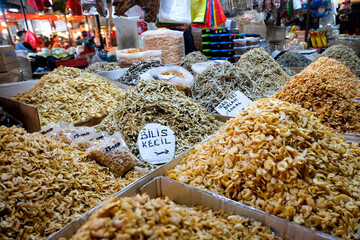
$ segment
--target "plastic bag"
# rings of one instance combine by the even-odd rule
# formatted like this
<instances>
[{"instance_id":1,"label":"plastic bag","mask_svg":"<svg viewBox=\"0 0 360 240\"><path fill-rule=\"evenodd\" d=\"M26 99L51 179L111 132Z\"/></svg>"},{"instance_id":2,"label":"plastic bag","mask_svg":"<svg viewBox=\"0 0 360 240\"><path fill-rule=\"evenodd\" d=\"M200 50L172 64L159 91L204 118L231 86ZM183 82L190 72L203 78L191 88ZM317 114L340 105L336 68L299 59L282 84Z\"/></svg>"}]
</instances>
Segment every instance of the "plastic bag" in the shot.
<instances>
[{"instance_id":1,"label":"plastic bag","mask_svg":"<svg viewBox=\"0 0 360 240\"><path fill-rule=\"evenodd\" d=\"M42 0L28 0L29 5L33 8L35 12L39 12L44 11L44 5Z\"/></svg>"},{"instance_id":2,"label":"plastic bag","mask_svg":"<svg viewBox=\"0 0 360 240\"><path fill-rule=\"evenodd\" d=\"M32 33L29 29L26 33L25 38L25 42L29 43L35 50L41 43L41 41L33 32Z\"/></svg>"},{"instance_id":3,"label":"plastic bag","mask_svg":"<svg viewBox=\"0 0 360 240\"><path fill-rule=\"evenodd\" d=\"M162 51L160 50L150 50L141 52L133 53L125 53L130 50L132 49L124 49L122 50L117 50L116 53L117 59L120 67L130 67L132 64L144 61L154 60L158 60L161 61Z\"/></svg>"},{"instance_id":4,"label":"plastic bag","mask_svg":"<svg viewBox=\"0 0 360 240\"><path fill-rule=\"evenodd\" d=\"M21 67L23 71L23 74L24 80L28 80L32 79L32 71L31 64L27 56L28 55L28 51L24 50L16 50L16 55Z\"/></svg>"},{"instance_id":5,"label":"plastic bag","mask_svg":"<svg viewBox=\"0 0 360 240\"><path fill-rule=\"evenodd\" d=\"M192 23L197 24L195 23L202 24L205 22L206 13L207 9L207 5L208 1L206 0L191 0L191 19Z\"/></svg>"},{"instance_id":6,"label":"plastic bag","mask_svg":"<svg viewBox=\"0 0 360 240\"><path fill-rule=\"evenodd\" d=\"M214 21L214 26L217 26L225 22L226 22L226 18L224 12L220 3L219 0L213 0L213 5Z\"/></svg>"},{"instance_id":7,"label":"plastic bag","mask_svg":"<svg viewBox=\"0 0 360 240\"><path fill-rule=\"evenodd\" d=\"M189 24L191 23L190 4L190 0L160 0L159 19L160 22L169 23L178 23Z\"/></svg>"},{"instance_id":8,"label":"plastic bag","mask_svg":"<svg viewBox=\"0 0 360 240\"><path fill-rule=\"evenodd\" d=\"M135 156L133 156L126 144L120 132L115 132L112 136L108 137L101 141L94 143L91 147L87 149L88 154L87 157L88 159L97 161L99 163L104 166L109 167L110 171L116 176L120 177L139 163L139 162Z\"/></svg>"},{"instance_id":9,"label":"plastic bag","mask_svg":"<svg viewBox=\"0 0 360 240\"><path fill-rule=\"evenodd\" d=\"M179 66L163 66L165 67L160 67L151 69L141 75L140 78L144 80L154 80L152 79L160 80L164 80L169 81L173 83L178 87L178 89L183 91L188 92L193 85L194 83L194 79L192 74L184 68Z\"/></svg>"},{"instance_id":10,"label":"plastic bag","mask_svg":"<svg viewBox=\"0 0 360 240\"><path fill-rule=\"evenodd\" d=\"M211 9L212 11L211 5L211 1L209 0L207 0L206 7L206 9L204 21L205 22L201 23L192 24L192 27L197 28L211 28Z\"/></svg>"},{"instance_id":11,"label":"plastic bag","mask_svg":"<svg viewBox=\"0 0 360 240\"><path fill-rule=\"evenodd\" d=\"M69 125L65 127L58 131L58 139L68 144L70 144L78 140L82 137L90 135L96 133L96 129L92 127L74 127L73 125Z\"/></svg>"},{"instance_id":12,"label":"plastic bag","mask_svg":"<svg viewBox=\"0 0 360 240\"><path fill-rule=\"evenodd\" d=\"M95 143L104 139L110 135L106 132L102 132L104 131L96 133L95 133L87 135L86 134L82 136L81 136L72 142L71 145L80 150L81 150L85 151Z\"/></svg>"},{"instance_id":13,"label":"plastic bag","mask_svg":"<svg viewBox=\"0 0 360 240\"><path fill-rule=\"evenodd\" d=\"M194 73L194 79L196 82L197 77L204 71L211 67L216 66L223 64L226 60L216 60L212 61L208 61L206 62L195 63L191 68Z\"/></svg>"},{"instance_id":14,"label":"plastic bag","mask_svg":"<svg viewBox=\"0 0 360 240\"><path fill-rule=\"evenodd\" d=\"M152 30L142 33L142 37L145 49L150 50L161 50L161 56L163 64L168 64L177 62L181 60L181 58L185 56L185 46L184 41L183 32L179 31L167 30L160 30L150 31Z\"/></svg>"},{"instance_id":15,"label":"plastic bag","mask_svg":"<svg viewBox=\"0 0 360 240\"><path fill-rule=\"evenodd\" d=\"M71 15L75 16L79 16L83 14L82 13L81 4L77 1L79 0L69 0L68 2L67 0L66 7L71 9Z\"/></svg>"}]
</instances>

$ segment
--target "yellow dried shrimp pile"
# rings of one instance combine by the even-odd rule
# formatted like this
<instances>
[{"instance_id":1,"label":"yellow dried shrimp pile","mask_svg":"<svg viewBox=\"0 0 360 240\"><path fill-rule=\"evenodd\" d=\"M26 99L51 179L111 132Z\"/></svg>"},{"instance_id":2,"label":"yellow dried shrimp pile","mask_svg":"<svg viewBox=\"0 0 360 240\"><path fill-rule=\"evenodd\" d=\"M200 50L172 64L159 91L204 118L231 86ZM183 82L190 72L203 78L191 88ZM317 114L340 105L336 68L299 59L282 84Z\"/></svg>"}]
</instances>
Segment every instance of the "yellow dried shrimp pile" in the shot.
<instances>
[{"instance_id":1,"label":"yellow dried shrimp pile","mask_svg":"<svg viewBox=\"0 0 360 240\"><path fill-rule=\"evenodd\" d=\"M0 197L0 239L43 239L62 228L68 223L96 206L138 178L140 174L134 171L129 172L124 178L117 178L106 168L99 165L93 161L83 161L84 153L54 139L37 133L32 134L26 133L23 129L0 127L0 174L1 178L0 185L1 192Z\"/></svg>"},{"instance_id":2,"label":"yellow dried shrimp pile","mask_svg":"<svg viewBox=\"0 0 360 240\"><path fill-rule=\"evenodd\" d=\"M348 78L345 71L343 74L337 72L334 60L322 58L311 65L291 80L278 92L274 96L282 100L297 104L313 112L324 124L329 126L342 133L360 133L360 104L354 101L355 96L359 96L359 84L356 78L351 78L352 74ZM319 66L324 63L323 69Z\"/></svg>"},{"instance_id":3,"label":"yellow dried shrimp pile","mask_svg":"<svg viewBox=\"0 0 360 240\"><path fill-rule=\"evenodd\" d=\"M331 129L324 125L308 111L294 104L287 103L274 98L255 101L246 109L239 112L237 117L228 121L224 127L205 143L199 145L172 170L166 173L168 177L227 197L277 216L286 219L313 229L348 239L353 237L359 226L360 214L360 148L345 142L344 138L337 136Z\"/></svg>"},{"instance_id":4,"label":"yellow dried shrimp pile","mask_svg":"<svg viewBox=\"0 0 360 240\"><path fill-rule=\"evenodd\" d=\"M262 225L262 223L237 215L233 215L220 211L215 211L202 207L189 207L177 204L167 198L160 198L150 199L148 195L144 194L131 197L113 198L105 202L103 206L96 210L91 216L88 222L79 229L75 235L71 238L72 240L89 239L276 239L273 235L270 227Z\"/></svg>"},{"instance_id":5,"label":"yellow dried shrimp pile","mask_svg":"<svg viewBox=\"0 0 360 240\"><path fill-rule=\"evenodd\" d=\"M41 125L44 126L50 123L55 123L68 122L72 123L87 120L96 117L100 117L109 113L117 108L118 102L124 96L124 91L100 76L96 76L76 68L65 67L61 67L42 77L38 83L33 86L30 90L23 93L19 93L12 97L19 101L37 106L39 110Z\"/></svg>"},{"instance_id":6,"label":"yellow dried shrimp pile","mask_svg":"<svg viewBox=\"0 0 360 240\"><path fill-rule=\"evenodd\" d=\"M133 154L140 158L137 144L138 134L143 127L149 123L157 123L168 127L174 131L176 138L176 142L175 155L179 154L201 141L219 129L222 124L207 112L205 108L201 106L181 92L170 82L158 80L151 80L147 81L141 80L137 85L126 92L124 99L120 101L120 105L118 109L107 116L99 125L98 130L105 131L111 134L119 130L125 138L126 142Z\"/></svg>"}]
</instances>

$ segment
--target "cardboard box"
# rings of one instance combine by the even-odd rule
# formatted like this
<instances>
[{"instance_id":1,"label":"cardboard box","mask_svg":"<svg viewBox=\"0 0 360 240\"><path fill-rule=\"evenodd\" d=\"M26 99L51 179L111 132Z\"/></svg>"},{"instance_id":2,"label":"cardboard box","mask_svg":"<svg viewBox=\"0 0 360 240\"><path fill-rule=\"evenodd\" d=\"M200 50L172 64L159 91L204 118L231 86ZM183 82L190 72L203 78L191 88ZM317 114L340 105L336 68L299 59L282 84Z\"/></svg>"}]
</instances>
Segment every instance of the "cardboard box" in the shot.
<instances>
[{"instance_id":1,"label":"cardboard box","mask_svg":"<svg viewBox=\"0 0 360 240\"><path fill-rule=\"evenodd\" d=\"M10 45L0 45L0 72L7 72L16 68L20 67L20 64L16 56L15 49L15 47Z\"/></svg>"},{"instance_id":2,"label":"cardboard box","mask_svg":"<svg viewBox=\"0 0 360 240\"><path fill-rule=\"evenodd\" d=\"M10 70L6 72L1 72L0 75L0 84L11 83L18 82L22 80L23 76L21 70L22 70L21 67L17 67L15 68Z\"/></svg>"}]
</instances>

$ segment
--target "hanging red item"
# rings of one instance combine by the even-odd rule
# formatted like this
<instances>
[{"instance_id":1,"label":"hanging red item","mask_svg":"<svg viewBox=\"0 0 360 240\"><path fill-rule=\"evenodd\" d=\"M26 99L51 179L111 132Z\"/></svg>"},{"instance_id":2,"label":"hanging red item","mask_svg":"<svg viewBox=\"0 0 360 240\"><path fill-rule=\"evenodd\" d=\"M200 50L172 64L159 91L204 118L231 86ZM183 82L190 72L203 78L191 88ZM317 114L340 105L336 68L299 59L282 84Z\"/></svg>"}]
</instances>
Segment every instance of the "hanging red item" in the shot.
<instances>
[{"instance_id":1,"label":"hanging red item","mask_svg":"<svg viewBox=\"0 0 360 240\"><path fill-rule=\"evenodd\" d=\"M42 0L28 0L29 5L35 10L33 11L39 12L44 11L44 5Z\"/></svg>"},{"instance_id":2,"label":"hanging red item","mask_svg":"<svg viewBox=\"0 0 360 240\"><path fill-rule=\"evenodd\" d=\"M25 38L25 42L29 43L35 50L41 43L40 39L33 33L32 32L28 30L26 33Z\"/></svg>"},{"instance_id":3,"label":"hanging red item","mask_svg":"<svg viewBox=\"0 0 360 240\"><path fill-rule=\"evenodd\" d=\"M217 26L225 22L226 22L226 18L224 12L220 3L219 0L214 0L214 6L213 4L214 9L215 19L215 26Z\"/></svg>"},{"instance_id":4,"label":"hanging red item","mask_svg":"<svg viewBox=\"0 0 360 240\"><path fill-rule=\"evenodd\" d=\"M75 16L79 16L82 15L81 4L76 0L70 0L66 3L66 7L70 9L71 9L71 15Z\"/></svg>"},{"instance_id":5,"label":"hanging red item","mask_svg":"<svg viewBox=\"0 0 360 240\"><path fill-rule=\"evenodd\" d=\"M207 4L205 16L205 22L202 24L192 24L192 27L197 28L211 28L211 11L212 9L211 4L211 0L207 0Z\"/></svg>"}]
</instances>

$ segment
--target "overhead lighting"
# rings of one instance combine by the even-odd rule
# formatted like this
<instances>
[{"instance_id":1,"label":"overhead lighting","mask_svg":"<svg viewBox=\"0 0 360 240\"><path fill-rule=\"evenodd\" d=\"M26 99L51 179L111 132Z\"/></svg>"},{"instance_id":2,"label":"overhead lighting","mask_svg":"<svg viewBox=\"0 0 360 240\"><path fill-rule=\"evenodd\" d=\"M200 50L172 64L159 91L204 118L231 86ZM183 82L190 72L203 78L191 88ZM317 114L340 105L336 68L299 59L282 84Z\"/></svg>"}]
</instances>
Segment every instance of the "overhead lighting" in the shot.
<instances>
[{"instance_id":1,"label":"overhead lighting","mask_svg":"<svg viewBox=\"0 0 360 240\"><path fill-rule=\"evenodd\" d=\"M115 31L116 31L116 27L113 27L112 30Z\"/></svg>"},{"instance_id":2,"label":"overhead lighting","mask_svg":"<svg viewBox=\"0 0 360 240\"><path fill-rule=\"evenodd\" d=\"M9 8L8 11L11 12L19 12L19 10L15 8Z\"/></svg>"},{"instance_id":3,"label":"overhead lighting","mask_svg":"<svg viewBox=\"0 0 360 240\"><path fill-rule=\"evenodd\" d=\"M67 25L70 29L72 26L70 22L68 22Z\"/></svg>"},{"instance_id":4,"label":"overhead lighting","mask_svg":"<svg viewBox=\"0 0 360 240\"><path fill-rule=\"evenodd\" d=\"M6 23L3 21L1 23L2 28L3 27L7 27Z\"/></svg>"},{"instance_id":5,"label":"overhead lighting","mask_svg":"<svg viewBox=\"0 0 360 240\"><path fill-rule=\"evenodd\" d=\"M89 25L87 24L85 24L85 30L88 31L89 31Z\"/></svg>"}]
</instances>

